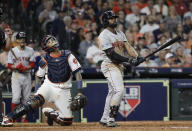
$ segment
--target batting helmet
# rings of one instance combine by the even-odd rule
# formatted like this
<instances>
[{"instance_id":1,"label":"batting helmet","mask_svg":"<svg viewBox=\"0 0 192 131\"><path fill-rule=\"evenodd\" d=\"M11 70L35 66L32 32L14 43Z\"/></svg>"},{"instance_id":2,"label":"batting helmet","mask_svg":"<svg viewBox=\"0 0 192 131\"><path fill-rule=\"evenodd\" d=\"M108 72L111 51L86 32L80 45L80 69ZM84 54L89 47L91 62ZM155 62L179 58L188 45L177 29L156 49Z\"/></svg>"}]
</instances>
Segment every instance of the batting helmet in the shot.
<instances>
[{"instance_id":1,"label":"batting helmet","mask_svg":"<svg viewBox=\"0 0 192 131\"><path fill-rule=\"evenodd\" d=\"M16 36L16 39L22 39L22 38L26 39L26 33L24 32L18 32Z\"/></svg>"},{"instance_id":2,"label":"batting helmet","mask_svg":"<svg viewBox=\"0 0 192 131\"><path fill-rule=\"evenodd\" d=\"M51 52L58 48L59 46L59 44L57 40L54 36L50 35L46 35L42 40L42 46L44 51L45 49L45 51L50 53Z\"/></svg>"},{"instance_id":3,"label":"batting helmet","mask_svg":"<svg viewBox=\"0 0 192 131\"><path fill-rule=\"evenodd\" d=\"M105 11L102 16L102 22L104 27L107 27L109 25L109 21L107 20L114 18L118 18L118 16L111 10L107 10L109 11Z\"/></svg>"}]
</instances>

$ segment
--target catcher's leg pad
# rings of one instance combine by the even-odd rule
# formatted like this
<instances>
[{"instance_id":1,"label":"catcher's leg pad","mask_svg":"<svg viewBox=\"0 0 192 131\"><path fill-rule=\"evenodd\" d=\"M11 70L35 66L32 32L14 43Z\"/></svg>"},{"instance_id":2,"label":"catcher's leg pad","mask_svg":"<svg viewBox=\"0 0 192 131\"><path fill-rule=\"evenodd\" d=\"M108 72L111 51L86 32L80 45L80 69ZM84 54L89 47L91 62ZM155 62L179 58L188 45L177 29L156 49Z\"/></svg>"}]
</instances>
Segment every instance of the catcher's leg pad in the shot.
<instances>
[{"instance_id":1,"label":"catcher's leg pad","mask_svg":"<svg viewBox=\"0 0 192 131\"><path fill-rule=\"evenodd\" d=\"M27 104L21 104L16 107L12 112L7 115L9 119L10 118L14 120L18 118L24 116L22 115L29 113L27 112L33 111L37 108L36 107L42 106L43 105L45 101L43 97L39 94L34 96L25 103Z\"/></svg>"},{"instance_id":2,"label":"catcher's leg pad","mask_svg":"<svg viewBox=\"0 0 192 131\"><path fill-rule=\"evenodd\" d=\"M74 118L60 118L59 116L55 119L54 120L54 121L62 126L68 126L72 125L73 119Z\"/></svg>"},{"instance_id":3,"label":"catcher's leg pad","mask_svg":"<svg viewBox=\"0 0 192 131\"><path fill-rule=\"evenodd\" d=\"M109 116L112 118L115 118L118 112L119 106L113 105L115 106L111 106L110 108L110 112Z\"/></svg>"}]
</instances>

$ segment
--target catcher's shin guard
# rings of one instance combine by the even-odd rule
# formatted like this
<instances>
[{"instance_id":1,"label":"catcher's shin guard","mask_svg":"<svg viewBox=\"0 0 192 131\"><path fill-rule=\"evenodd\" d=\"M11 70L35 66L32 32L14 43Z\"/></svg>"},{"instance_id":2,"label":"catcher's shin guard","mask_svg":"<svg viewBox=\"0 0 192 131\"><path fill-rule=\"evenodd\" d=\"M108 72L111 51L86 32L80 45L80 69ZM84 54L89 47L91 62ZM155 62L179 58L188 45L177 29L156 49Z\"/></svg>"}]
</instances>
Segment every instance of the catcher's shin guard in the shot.
<instances>
[{"instance_id":1,"label":"catcher's shin guard","mask_svg":"<svg viewBox=\"0 0 192 131\"><path fill-rule=\"evenodd\" d=\"M31 111L34 111L35 108L43 105L45 101L43 97L42 96L38 94L39 95L36 95L32 98L25 103L27 104L21 104L16 107L12 112L7 115L9 119L10 118L14 120L18 118L24 116L22 115L26 114Z\"/></svg>"},{"instance_id":2,"label":"catcher's shin guard","mask_svg":"<svg viewBox=\"0 0 192 131\"><path fill-rule=\"evenodd\" d=\"M118 112L119 106L114 106L116 105L110 107L110 112L109 117L114 118L115 118Z\"/></svg>"},{"instance_id":3,"label":"catcher's shin guard","mask_svg":"<svg viewBox=\"0 0 192 131\"><path fill-rule=\"evenodd\" d=\"M54 121L62 126L70 126L72 124L73 118L60 118L59 116L55 119L54 120Z\"/></svg>"}]
</instances>

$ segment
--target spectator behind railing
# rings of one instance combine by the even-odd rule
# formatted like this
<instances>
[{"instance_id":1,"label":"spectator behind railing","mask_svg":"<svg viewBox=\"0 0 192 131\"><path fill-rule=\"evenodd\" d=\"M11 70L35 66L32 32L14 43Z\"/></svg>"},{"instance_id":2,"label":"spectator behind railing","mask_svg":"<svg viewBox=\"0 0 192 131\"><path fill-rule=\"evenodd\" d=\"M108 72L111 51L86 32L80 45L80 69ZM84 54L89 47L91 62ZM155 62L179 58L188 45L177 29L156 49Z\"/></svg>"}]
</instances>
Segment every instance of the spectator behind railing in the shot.
<instances>
[{"instance_id":1,"label":"spectator behind railing","mask_svg":"<svg viewBox=\"0 0 192 131\"><path fill-rule=\"evenodd\" d=\"M90 64L90 67L93 67L100 68L101 63L104 59L103 54L104 56L104 52L103 51L99 49L99 44L98 37L95 37L94 40L93 45L91 46L87 49L86 58L87 59L89 64Z\"/></svg>"},{"instance_id":2,"label":"spectator behind railing","mask_svg":"<svg viewBox=\"0 0 192 131\"><path fill-rule=\"evenodd\" d=\"M84 29L84 35L85 39L80 43L78 53L79 51L79 58L83 64L81 64L85 67L89 66L88 65L88 62L85 56L86 56L87 50L89 47L93 45L92 31L89 29Z\"/></svg>"},{"instance_id":3,"label":"spectator behind railing","mask_svg":"<svg viewBox=\"0 0 192 131\"><path fill-rule=\"evenodd\" d=\"M45 7L43 11L40 12L39 17L39 22L41 25L41 31L43 32L47 32L49 30L54 19L56 19L58 16L57 12L54 10L53 10L52 6L53 8L53 1L49 0L44 3L44 7Z\"/></svg>"},{"instance_id":4,"label":"spectator behind railing","mask_svg":"<svg viewBox=\"0 0 192 131\"><path fill-rule=\"evenodd\" d=\"M158 67L157 63L153 60L152 60L149 58L147 58L146 61L145 61L138 66L139 67ZM140 54L141 57L145 57L151 53L149 49L141 49Z\"/></svg>"}]
</instances>

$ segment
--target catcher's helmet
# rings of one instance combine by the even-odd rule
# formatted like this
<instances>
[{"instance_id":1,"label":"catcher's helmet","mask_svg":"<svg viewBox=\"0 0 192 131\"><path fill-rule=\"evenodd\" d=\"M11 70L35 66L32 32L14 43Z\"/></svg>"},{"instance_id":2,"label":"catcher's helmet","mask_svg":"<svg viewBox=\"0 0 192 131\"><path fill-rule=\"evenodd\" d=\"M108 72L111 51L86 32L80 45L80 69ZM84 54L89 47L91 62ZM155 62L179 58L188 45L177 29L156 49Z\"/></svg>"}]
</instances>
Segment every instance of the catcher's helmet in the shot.
<instances>
[{"instance_id":1,"label":"catcher's helmet","mask_svg":"<svg viewBox=\"0 0 192 131\"><path fill-rule=\"evenodd\" d=\"M118 18L118 16L111 10L107 10L109 11L105 11L102 16L102 22L104 27L107 27L109 24L108 20L112 18Z\"/></svg>"},{"instance_id":2,"label":"catcher's helmet","mask_svg":"<svg viewBox=\"0 0 192 131\"><path fill-rule=\"evenodd\" d=\"M46 35L42 40L42 44L43 50L44 50L49 53L50 52L51 52L58 48L59 46L59 44L57 40L54 36L50 35Z\"/></svg>"},{"instance_id":3,"label":"catcher's helmet","mask_svg":"<svg viewBox=\"0 0 192 131\"><path fill-rule=\"evenodd\" d=\"M1 29L0 32L0 49L4 48L6 44L5 35L5 34Z\"/></svg>"},{"instance_id":4,"label":"catcher's helmet","mask_svg":"<svg viewBox=\"0 0 192 131\"><path fill-rule=\"evenodd\" d=\"M22 38L26 39L26 33L24 32L18 32L16 36L16 39L22 39Z\"/></svg>"}]
</instances>

